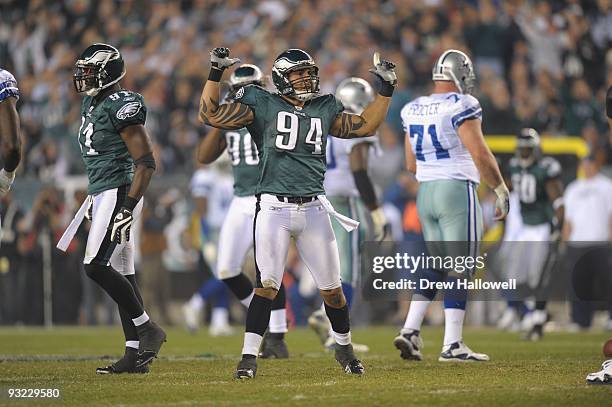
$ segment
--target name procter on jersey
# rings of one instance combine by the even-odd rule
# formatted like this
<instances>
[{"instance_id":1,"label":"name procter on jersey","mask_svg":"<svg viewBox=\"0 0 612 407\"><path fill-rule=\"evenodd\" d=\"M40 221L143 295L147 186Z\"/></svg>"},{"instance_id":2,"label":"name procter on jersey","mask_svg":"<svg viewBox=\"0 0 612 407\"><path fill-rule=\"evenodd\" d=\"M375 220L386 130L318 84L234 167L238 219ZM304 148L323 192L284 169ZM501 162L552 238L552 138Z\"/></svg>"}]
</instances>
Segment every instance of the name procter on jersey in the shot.
<instances>
[{"instance_id":1,"label":"name procter on jersey","mask_svg":"<svg viewBox=\"0 0 612 407\"><path fill-rule=\"evenodd\" d=\"M561 166L558 161L551 157L543 157L536 161L526 168L520 167L518 158L514 157L510 161L509 171L511 176L513 191L517 192L520 202L521 214L524 225L538 225L551 222L554 215L554 210L546 192L545 184L550 180L560 177L561 173Z\"/></svg>"},{"instance_id":2,"label":"name procter on jersey","mask_svg":"<svg viewBox=\"0 0 612 407\"><path fill-rule=\"evenodd\" d=\"M260 177L260 165L261 161L258 149L248 130L244 128L238 130L226 131L225 136L227 144L227 149L232 165L234 184L234 195L239 197L255 195Z\"/></svg>"},{"instance_id":3,"label":"name procter on jersey","mask_svg":"<svg viewBox=\"0 0 612 407\"><path fill-rule=\"evenodd\" d=\"M419 182L447 179L469 180L479 184L480 176L469 152L460 139L457 132L460 125L466 120L477 119L481 120L482 111L477 99L472 96L455 93L444 93L420 97L406 104L401 111L401 118L413 152L416 158L417 169L416 177Z\"/></svg>"},{"instance_id":4,"label":"name procter on jersey","mask_svg":"<svg viewBox=\"0 0 612 407\"><path fill-rule=\"evenodd\" d=\"M251 85L238 91L235 99L253 109L255 118L249 129L252 135L257 135L256 142L260 150L262 158L261 175L257 192L286 196L313 196L325 193L323 183L327 164L325 155L326 149L326 138L337 115L344 110L343 105L332 95L319 96L307 102L302 109L290 104L276 94L272 94L259 87Z\"/></svg>"},{"instance_id":5,"label":"name procter on jersey","mask_svg":"<svg viewBox=\"0 0 612 407\"><path fill-rule=\"evenodd\" d=\"M0 68L0 102L1 102L12 96L13 97L19 98L19 91L16 80L12 74L4 69Z\"/></svg>"},{"instance_id":6,"label":"name procter on jersey","mask_svg":"<svg viewBox=\"0 0 612 407\"><path fill-rule=\"evenodd\" d=\"M133 175L133 161L123 140L120 135L121 130L130 125L144 124L146 119L146 108L143 98L140 94L131 91L121 90L107 96L102 100L96 102L94 97L88 96L83 98L81 109L81 125L79 129L78 138L89 181L88 194L94 194L131 183Z\"/></svg>"},{"instance_id":7,"label":"name procter on jersey","mask_svg":"<svg viewBox=\"0 0 612 407\"><path fill-rule=\"evenodd\" d=\"M349 156L354 146L361 143L368 143L374 145L378 144L378 136L373 136L364 138L350 139L342 139L328 136L326 153L327 163L327 170L325 174L324 187L326 195L333 196L358 197L359 195L350 166L350 161Z\"/></svg>"}]
</instances>

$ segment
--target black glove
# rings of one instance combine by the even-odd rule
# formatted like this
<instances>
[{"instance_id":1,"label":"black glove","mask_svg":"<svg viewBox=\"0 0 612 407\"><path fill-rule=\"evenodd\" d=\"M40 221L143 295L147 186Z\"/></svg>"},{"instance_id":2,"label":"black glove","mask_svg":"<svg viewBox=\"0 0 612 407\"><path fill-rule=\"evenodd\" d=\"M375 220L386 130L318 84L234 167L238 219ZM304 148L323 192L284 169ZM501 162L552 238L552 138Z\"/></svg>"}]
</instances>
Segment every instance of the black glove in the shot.
<instances>
[{"instance_id":1,"label":"black glove","mask_svg":"<svg viewBox=\"0 0 612 407\"><path fill-rule=\"evenodd\" d=\"M133 222L133 218L132 211L126 207L122 207L119 211L115 216L112 224L111 235L111 242L115 242L118 244L122 244L130 240L130 234L131 226Z\"/></svg>"}]
</instances>

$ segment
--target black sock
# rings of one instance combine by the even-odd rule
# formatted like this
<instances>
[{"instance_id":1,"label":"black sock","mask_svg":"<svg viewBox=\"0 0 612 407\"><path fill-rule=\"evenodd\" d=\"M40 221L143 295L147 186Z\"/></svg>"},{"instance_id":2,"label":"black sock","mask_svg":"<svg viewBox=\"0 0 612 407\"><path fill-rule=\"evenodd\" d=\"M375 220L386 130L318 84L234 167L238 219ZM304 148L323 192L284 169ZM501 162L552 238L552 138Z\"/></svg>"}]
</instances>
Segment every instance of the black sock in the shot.
<instances>
[{"instance_id":1,"label":"black sock","mask_svg":"<svg viewBox=\"0 0 612 407\"><path fill-rule=\"evenodd\" d=\"M227 279L222 280L228 287L237 298L241 301L250 296L253 291L253 285L246 275L242 273L238 275Z\"/></svg>"},{"instance_id":2,"label":"black sock","mask_svg":"<svg viewBox=\"0 0 612 407\"><path fill-rule=\"evenodd\" d=\"M256 333L261 336L263 336L269 324L270 318L272 300L266 298L255 294L251 302L247 313L246 322L246 332Z\"/></svg>"},{"instance_id":3,"label":"black sock","mask_svg":"<svg viewBox=\"0 0 612 407\"><path fill-rule=\"evenodd\" d=\"M281 284L279 288L278 292L271 305L271 310L275 310L284 309L286 304L286 294L285 289L283 284Z\"/></svg>"},{"instance_id":4,"label":"black sock","mask_svg":"<svg viewBox=\"0 0 612 407\"><path fill-rule=\"evenodd\" d=\"M137 341L139 340L135 325L127 312L122 308L118 306L122 326L126 341ZM142 305L143 301L136 281L135 274L131 275L125 276L132 286L134 290L136 296L140 304Z\"/></svg>"},{"instance_id":5,"label":"black sock","mask_svg":"<svg viewBox=\"0 0 612 407\"><path fill-rule=\"evenodd\" d=\"M124 309L129 317L133 319L142 315L144 311L143 307L135 293L134 289L127 278L119 273L111 267L94 264L85 264L84 267L87 275L105 290L108 295L116 302L119 307Z\"/></svg>"},{"instance_id":6,"label":"black sock","mask_svg":"<svg viewBox=\"0 0 612 407\"><path fill-rule=\"evenodd\" d=\"M350 332L350 327L349 312L347 304L341 308L334 308L325 303L325 307L326 313L330 321L333 331L340 334L344 334Z\"/></svg>"}]
</instances>

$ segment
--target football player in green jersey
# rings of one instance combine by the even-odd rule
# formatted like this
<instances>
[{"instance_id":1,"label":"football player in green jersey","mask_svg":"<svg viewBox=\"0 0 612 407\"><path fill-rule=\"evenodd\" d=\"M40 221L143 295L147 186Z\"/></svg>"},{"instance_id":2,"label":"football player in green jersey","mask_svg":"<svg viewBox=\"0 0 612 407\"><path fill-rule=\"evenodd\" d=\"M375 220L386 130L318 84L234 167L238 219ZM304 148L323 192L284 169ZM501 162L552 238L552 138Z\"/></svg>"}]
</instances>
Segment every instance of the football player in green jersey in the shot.
<instances>
[{"instance_id":1,"label":"football player in green jersey","mask_svg":"<svg viewBox=\"0 0 612 407\"><path fill-rule=\"evenodd\" d=\"M197 155L198 161L205 164L211 164L227 150L231 161L234 180L234 195L219 234L217 262L215 270L216 277L223 281L247 309L255 292L253 285L247 276L242 273L242 266L247 253L253 245L253 224L256 200L255 195L261 168L260 154L250 133L246 128L224 131L214 128L202 140L198 146ZM269 327L260 354L261 358L288 358L288 352L284 337L287 330L287 325L285 304L286 300L284 287L281 283L277 297L273 301ZM230 88L225 100L231 102L236 94L242 87L247 85L264 86L264 77L259 67L249 64L242 64L231 74L228 84ZM185 316L192 314L186 311Z\"/></svg>"},{"instance_id":2,"label":"football player in green jersey","mask_svg":"<svg viewBox=\"0 0 612 407\"><path fill-rule=\"evenodd\" d=\"M125 75L124 63L120 52L113 46L97 43L86 48L76 62L73 80L76 91L84 95L81 107L81 125L77 136L88 175L88 197L62 239L71 238L85 216L91 221L84 259L84 268L88 276L102 287L118 306L126 342L125 355L118 362L96 370L99 374L122 373L143 373L148 371L148 365L157 354L166 338L164 331L152 321L145 312L135 277L134 260L134 244L130 237L131 225L142 209L142 196L147 188L155 168L151 141L145 129L146 108L141 94L121 89L119 82Z\"/></svg>"},{"instance_id":3,"label":"football player in green jersey","mask_svg":"<svg viewBox=\"0 0 612 407\"><path fill-rule=\"evenodd\" d=\"M385 118L397 80L392 63L380 59L379 53L375 53L373 73L381 79L382 85L378 96L360 115L344 113L342 104L332 95L319 95L318 68L309 54L300 49L289 49L278 56L273 64L272 79L279 93L273 94L255 86L242 87L235 95L236 103L219 104L219 82L224 70L240 60L230 57L228 48L215 48L211 53L211 70L201 95L199 120L214 127L232 130L247 127L252 135L258 136L256 143L262 154L262 168L257 191L257 200L254 227L254 241L257 275L257 286L247 314L246 329L242 357L235 373L237 379L254 378L257 369L256 358L266 328L269 322L272 302L276 295L281 282L290 240L294 239L302 259L312 275L323 297L336 342L335 353L336 359L347 374L364 374L364 367L355 356L351 343L348 307L341 286L338 249L329 214L352 230L355 226L355 222L338 214L325 197L323 184L326 167L326 134L342 138L366 137L374 133Z\"/></svg>"},{"instance_id":4,"label":"football player in green jersey","mask_svg":"<svg viewBox=\"0 0 612 407\"><path fill-rule=\"evenodd\" d=\"M522 252L520 261L524 261L523 283L539 292L536 297L542 297L542 290L547 289L550 270L555 253L554 249L550 251L549 242L555 242L560 239L564 218L563 185L560 179L561 165L552 157L542 156L540 145L540 136L536 130L531 128L526 128L521 130L517 138L517 155L511 159L509 170L513 189L517 192L520 204L520 211L523 223L520 234L517 240L524 242L547 242L524 246L529 253ZM546 302L541 298L537 298L534 309L529 311L524 318L524 327L528 331L525 338L529 340L540 340L543 333L543 326L547 319Z\"/></svg>"}]
</instances>

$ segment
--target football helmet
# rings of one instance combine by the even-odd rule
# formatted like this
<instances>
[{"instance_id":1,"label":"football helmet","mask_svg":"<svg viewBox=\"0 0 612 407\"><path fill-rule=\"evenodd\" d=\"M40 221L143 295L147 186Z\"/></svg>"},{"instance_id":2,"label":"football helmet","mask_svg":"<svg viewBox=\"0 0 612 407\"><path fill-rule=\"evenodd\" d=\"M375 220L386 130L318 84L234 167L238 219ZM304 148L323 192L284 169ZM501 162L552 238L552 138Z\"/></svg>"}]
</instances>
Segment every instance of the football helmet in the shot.
<instances>
[{"instance_id":1,"label":"football helmet","mask_svg":"<svg viewBox=\"0 0 612 407\"><path fill-rule=\"evenodd\" d=\"M451 49L444 52L438 59L432 71L432 79L435 81L453 81L456 86L462 94L470 94L475 85L476 77L472 62L466 54L459 50Z\"/></svg>"},{"instance_id":2,"label":"football helmet","mask_svg":"<svg viewBox=\"0 0 612 407\"><path fill-rule=\"evenodd\" d=\"M371 85L364 79L356 77L352 77L342 80L336 89L335 96L344 106L348 112L356 114L361 114L366 107L375 99L375 94Z\"/></svg>"},{"instance_id":3,"label":"football helmet","mask_svg":"<svg viewBox=\"0 0 612 407\"><path fill-rule=\"evenodd\" d=\"M233 99L238 90L243 87L252 84L263 87L264 86L262 70L255 65L249 64L243 64L233 71L227 83L229 87L229 92L227 96L228 99Z\"/></svg>"},{"instance_id":4,"label":"football helmet","mask_svg":"<svg viewBox=\"0 0 612 407\"><path fill-rule=\"evenodd\" d=\"M516 154L520 166L524 168L528 167L536 161L539 156L541 151L540 146L540 135L534 128L522 128L517 137L517 145Z\"/></svg>"},{"instance_id":5,"label":"football helmet","mask_svg":"<svg viewBox=\"0 0 612 407\"><path fill-rule=\"evenodd\" d=\"M319 82L318 69L312 57L306 52L300 49L288 49L279 55L274 62L272 70L272 78L275 86L281 95L296 99L304 102L309 100L316 96L319 92ZM308 77L291 80L289 78L291 72L303 70L308 70Z\"/></svg>"},{"instance_id":6,"label":"football helmet","mask_svg":"<svg viewBox=\"0 0 612 407\"><path fill-rule=\"evenodd\" d=\"M73 76L74 87L78 93L84 92L90 96L95 96L102 90L107 88L120 81L126 73L123 59L119 51L114 47L110 45L101 43L95 43L84 50L79 57L75 65L75 72Z\"/></svg>"}]
</instances>

